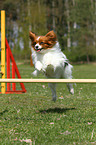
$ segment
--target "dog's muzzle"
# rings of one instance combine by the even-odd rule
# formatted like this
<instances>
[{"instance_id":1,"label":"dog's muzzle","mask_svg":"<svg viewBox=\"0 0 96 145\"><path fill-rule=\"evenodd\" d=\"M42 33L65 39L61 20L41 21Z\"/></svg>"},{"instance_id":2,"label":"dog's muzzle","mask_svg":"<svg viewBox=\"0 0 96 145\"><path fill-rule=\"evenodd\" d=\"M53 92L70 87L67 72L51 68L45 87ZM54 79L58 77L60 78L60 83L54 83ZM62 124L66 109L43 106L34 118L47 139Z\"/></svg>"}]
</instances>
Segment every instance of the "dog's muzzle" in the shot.
<instances>
[{"instance_id":1,"label":"dog's muzzle","mask_svg":"<svg viewBox=\"0 0 96 145\"><path fill-rule=\"evenodd\" d=\"M35 45L35 49L38 53L39 52L44 48L39 48L38 44L36 47Z\"/></svg>"}]
</instances>

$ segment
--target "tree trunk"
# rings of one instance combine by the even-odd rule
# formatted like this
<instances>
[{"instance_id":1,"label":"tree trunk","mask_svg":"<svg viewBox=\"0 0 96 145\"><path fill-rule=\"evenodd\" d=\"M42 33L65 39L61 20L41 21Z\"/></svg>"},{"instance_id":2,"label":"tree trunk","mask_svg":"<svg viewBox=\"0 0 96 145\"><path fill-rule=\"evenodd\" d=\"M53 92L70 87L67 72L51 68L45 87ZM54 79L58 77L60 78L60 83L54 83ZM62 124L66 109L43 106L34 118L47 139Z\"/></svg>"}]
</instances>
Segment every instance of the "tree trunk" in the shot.
<instances>
[{"instance_id":1,"label":"tree trunk","mask_svg":"<svg viewBox=\"0 0 96 145\"><path fill-rule=\"evenodd\" d=\"M89 64L90 61L89 56L87 53L87 63Z\"/></svg>"},{"instance_id":2,"label":"tree trunk","mask_svg":"<svg viewBox=\"0 0 96 145\"><path fill-rule=\"evenodd\" d=\"M29 25L29 30L30 32L32 28L31 28L30 15L30 0L26 1L28 2L28 13ZM29 49L31 45L31 41L29 39Z\"/></svg>"},{"instance_id":3,"label":"tree trunk","mask_svg":"<svg viewBox=\"0 0 96 145\"><path fill-rule=\"evenodd\" d=\"M55 5L54 0L52 2L52 11L53 15L52 13L53 17L53 30L55 30L55 18L54 7Z\"/></svg>"},{"instance_id":4,"label":"tree trunk","mask_svg":"<svg viewBox=\"0 0 96 145\"><path fill-rule=\"evenodd\" d=\"M67 45L69 52L70 50L71 45L70 32L70 27L69 14L69 9L68 0L65 1L66 8L67 20L68 32Z\"/></svg>"},{"instance_id":5,"label":"tree trunk","mask_svg":"<svg viewBox=\"0 0 96 145\"><path fill-rule=\"evenodd\" d=\"M93 36L94 40L93 38L93 44L95 48L96 45L96 25L94 21L94 19L92 23L93 27ZM91 0L91 7L94 12L93 15L95 15L96 18L96 0L95 0L95 4L94 5L93 0Z\"/></svg>"},{"instance_id":6,"label":"tree trunk","mask_svg":"<svg viewBox=\"0 0 96 145\"><path fill-rule=\"evenodd\" d=\"M77 25L76 21L75 23L74 21L73 28L76 29ZM75 0L72 0L73 4L73 8L75 5Z\"/></svg>"}]
</instances>

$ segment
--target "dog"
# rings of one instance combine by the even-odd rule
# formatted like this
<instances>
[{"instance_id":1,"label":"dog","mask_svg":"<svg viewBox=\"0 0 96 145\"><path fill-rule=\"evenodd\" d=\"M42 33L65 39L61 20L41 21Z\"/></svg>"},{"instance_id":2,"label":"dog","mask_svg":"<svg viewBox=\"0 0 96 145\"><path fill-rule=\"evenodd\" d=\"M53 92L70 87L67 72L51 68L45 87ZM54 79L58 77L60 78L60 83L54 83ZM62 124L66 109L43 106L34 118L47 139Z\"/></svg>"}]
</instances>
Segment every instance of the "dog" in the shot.
<instances>
[{"instance_id":1,"label":"dog","mask_svg":"<svg viewBox=\"0 0 96 145\"><path fill-rule=\"evenodd\" d=\"M68 60L63 52L61 51L59 43L57 40L57 37L54 31L52 31L54 30L50 31L44 36L38 36L34 33L30 31L29 33L29 37L30 37L32 44L31 42L32 50L32 58L35 69L36 70L32 73L35 77L36 76L41 72L47 77L45 78L54 78L59 79L63 78L68 79L72 79L72 70L73 66L70 64L69 64ZM49 87L51 88L52 94L52 100L55 101L56 101L57 97L56 92L56 83L49 83ZM67 87L68 87L70 93L73 94L74 94L74 91L73 84L69 83L67 83Z\"/></svg>"}]
</instances>

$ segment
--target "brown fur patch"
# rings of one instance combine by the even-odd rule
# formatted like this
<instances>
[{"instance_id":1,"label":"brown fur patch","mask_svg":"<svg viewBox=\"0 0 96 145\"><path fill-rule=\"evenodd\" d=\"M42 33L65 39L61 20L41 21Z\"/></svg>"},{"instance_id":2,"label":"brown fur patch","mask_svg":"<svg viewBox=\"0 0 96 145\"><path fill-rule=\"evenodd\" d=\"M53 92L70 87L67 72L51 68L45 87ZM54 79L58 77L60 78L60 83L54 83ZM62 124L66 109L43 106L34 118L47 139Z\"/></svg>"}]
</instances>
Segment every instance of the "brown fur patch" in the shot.
<instances>
[{"instance_id":1,"label":"brown fur patch","mask_svg":"<svg viewBox=\"0 0 96 145\"><path fill-rule=\"evenodd\" d=\"M49 32L44 36L36 36L34 33L30 32L29 31L29 36L32 42L32 46L34 49L35 51L35 46L38 42L39 44L39 46L40 44L43 49L48 49L53 47L56 43L57 38L55 33L53 32L55 31L51 31ZM39 40L36 38L40 37Z\"/></svg>"}]
</instances>

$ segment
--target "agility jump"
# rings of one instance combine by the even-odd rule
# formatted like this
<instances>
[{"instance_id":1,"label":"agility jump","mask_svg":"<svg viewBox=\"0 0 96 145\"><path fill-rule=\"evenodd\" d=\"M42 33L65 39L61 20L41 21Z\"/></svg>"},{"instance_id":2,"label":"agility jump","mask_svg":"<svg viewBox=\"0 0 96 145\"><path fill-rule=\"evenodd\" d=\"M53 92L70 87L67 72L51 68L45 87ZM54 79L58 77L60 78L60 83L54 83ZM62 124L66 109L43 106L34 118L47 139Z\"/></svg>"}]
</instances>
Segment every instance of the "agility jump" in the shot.
<instances>
[{"instance_id":1,"label":"agility jump","mask_svg":"<svg viewBox=\"0 0 96 145\"><path fill-rule=\"evenodd\" d=\"M0 79L0 82L5 83L94 83L92 84L96 83L96 79Z\"/></svg>"}]
</instances>

